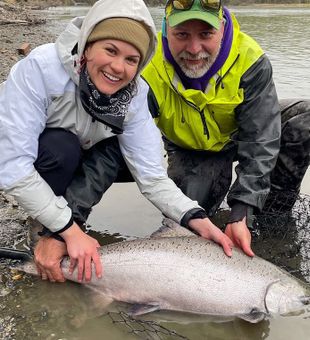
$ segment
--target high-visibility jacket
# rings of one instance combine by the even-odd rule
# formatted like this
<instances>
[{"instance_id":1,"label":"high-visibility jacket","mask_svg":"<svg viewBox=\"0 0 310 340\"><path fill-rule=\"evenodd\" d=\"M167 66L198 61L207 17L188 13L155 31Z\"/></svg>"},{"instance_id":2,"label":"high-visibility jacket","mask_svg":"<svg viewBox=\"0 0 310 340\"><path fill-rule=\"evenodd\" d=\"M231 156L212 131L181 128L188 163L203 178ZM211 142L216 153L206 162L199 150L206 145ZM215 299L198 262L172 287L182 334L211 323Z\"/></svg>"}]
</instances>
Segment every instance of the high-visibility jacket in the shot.
<instances>
[{"instance_id":1,"label":"high-visibility jacket","mask_svg":"<svg viewBox=\"0 0 310 340\"><path fill-rule=\"evenodd\" d=\"M155 54L151 61L143 71L142 75L150 87L148 98L150 110L159 128L166 139L179 147L186 149L211 151L218 152L232 145L237 143L239 165L237 169L238 177L230 193L229 200L238 200L261 209L268 193L270 183L269 175L274 166L279 151L280 133L281 129L279 108L277 96L272 77L272 70L270 62L260 47L251 37L240 31L237 20L232 14L233 28L233 39L230 52L224 64L210 80L205 92L193 89L185 89L172 65L164 57L161 32L158 37L159 43Z\"/></svg>"}]
</instances>

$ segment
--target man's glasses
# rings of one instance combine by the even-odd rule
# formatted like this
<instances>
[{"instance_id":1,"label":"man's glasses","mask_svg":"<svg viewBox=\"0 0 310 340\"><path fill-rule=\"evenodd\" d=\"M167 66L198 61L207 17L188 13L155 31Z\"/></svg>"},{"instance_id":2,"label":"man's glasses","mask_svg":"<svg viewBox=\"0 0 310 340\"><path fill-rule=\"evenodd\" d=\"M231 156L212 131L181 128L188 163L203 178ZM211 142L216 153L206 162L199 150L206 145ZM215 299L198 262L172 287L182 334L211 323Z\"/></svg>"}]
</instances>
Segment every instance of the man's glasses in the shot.
<instances>
[{"instance_id":1,"label":"man's glasses","mask_svg":"<svg viewBox=\"0 0 310 340\"><path fill-rule=\"evenodd\" d=\"M171 4L174 9L179 10L189 10L192 6L195 0L169 0L167 3L166 8ZM207 11L211 10L215 10L217 11L220 9L221 5L221 0L200 0L200 2L202 9Z\"/></svg>"}]
</instances>

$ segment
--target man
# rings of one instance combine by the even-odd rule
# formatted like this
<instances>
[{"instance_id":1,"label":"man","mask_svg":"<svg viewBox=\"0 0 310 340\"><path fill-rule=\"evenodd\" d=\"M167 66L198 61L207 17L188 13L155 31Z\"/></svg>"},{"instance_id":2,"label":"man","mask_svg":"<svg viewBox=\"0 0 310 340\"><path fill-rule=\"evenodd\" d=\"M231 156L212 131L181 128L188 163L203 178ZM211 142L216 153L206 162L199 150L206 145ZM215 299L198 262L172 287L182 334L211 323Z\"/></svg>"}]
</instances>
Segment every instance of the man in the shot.
<instances>
[{"instance_id":1,"label":"man","mask_svg":"<svg viewBox=\"0 0 310 340\"><path fill-rule=\"evenodd\" d=\"M301 182L309 164L310 140L309 136L310 116L310 101L284 101L279 104L272 76L272 68L268 59L260 47L252 38L241 32L234 16L222 5L220 0L169 0L166 5L162 31L158 37L159 43L156 53L142 74L150 88L148 96L149 108L163 136L164 145L168 155L168 174L187 196L198 201L201 206L206 209L208 216L213 216L226 195L231 211L225 232L247 255L252 256L250 226L253 212L268 208L266 202L274 202L275 197L290 197L282 209L290 210L295 202ZM232 161L239 161L236 170L237 178L230 188L232 176Z\"/></svg>"}]
</instances>

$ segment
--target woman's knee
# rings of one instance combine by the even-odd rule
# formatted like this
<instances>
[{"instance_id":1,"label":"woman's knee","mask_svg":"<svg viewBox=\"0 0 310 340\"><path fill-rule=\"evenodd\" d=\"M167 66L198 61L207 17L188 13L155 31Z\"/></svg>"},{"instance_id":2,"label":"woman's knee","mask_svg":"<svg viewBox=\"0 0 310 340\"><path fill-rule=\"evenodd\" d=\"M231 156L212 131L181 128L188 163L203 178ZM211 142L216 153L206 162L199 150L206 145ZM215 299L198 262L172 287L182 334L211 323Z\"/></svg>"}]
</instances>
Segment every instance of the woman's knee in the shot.
<instances>
[{"instance_id":1,"label":"woman's knee","mask_svg":"<svg viewBox=\"0 0 310 340\"><path fill-rule=\"evenodd\" d=\"M49 129L44 130L39 139L38 156L34 164L35 167L40 174L47 182L57 194L62 194L71 181L74 173L76 170L79 164L81 156L81 149L77 136L70 132L63 129Z\"/></svg>"}]
</instances>

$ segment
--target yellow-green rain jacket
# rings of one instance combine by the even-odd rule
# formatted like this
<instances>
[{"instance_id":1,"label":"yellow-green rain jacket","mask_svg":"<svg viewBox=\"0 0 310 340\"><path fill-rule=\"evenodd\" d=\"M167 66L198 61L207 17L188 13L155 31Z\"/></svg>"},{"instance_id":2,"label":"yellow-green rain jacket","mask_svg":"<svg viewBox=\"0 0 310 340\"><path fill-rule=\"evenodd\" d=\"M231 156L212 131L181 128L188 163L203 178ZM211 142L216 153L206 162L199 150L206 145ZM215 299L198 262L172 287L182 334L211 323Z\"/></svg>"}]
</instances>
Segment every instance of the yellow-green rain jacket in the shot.
<instances>
[{"instance_id":1,"label":"yellow-green rain jacket","mask_svg":"<svg viewBox=\"0 0 310 340\"><path fill-rule=\"evenodd\" d=\"M229 148L233 144L237 144L237 157L239 164L236 169L238 176L228 196L228 201L237 200L261 209L264 203L269 190L270 182L269 175L275 164L279 149L280 135L280 113L277 96L272 77L272 70L270 62L260 47L252 38L240 31L237 20L231 14L233 22L233 37L232 46L228 57L223 66L209 82L205 92L193 89L185 89L173 67L164 57L161 32L158 38L159 44L154 56L142 74L150 88L148 99L150 111L165 138L177 146L185 149L200 150L216 152Z\"/></svg>"}]
</instances>

